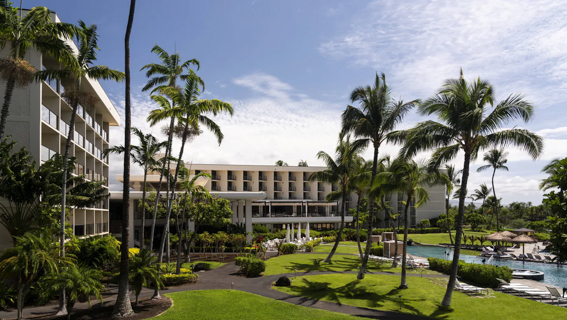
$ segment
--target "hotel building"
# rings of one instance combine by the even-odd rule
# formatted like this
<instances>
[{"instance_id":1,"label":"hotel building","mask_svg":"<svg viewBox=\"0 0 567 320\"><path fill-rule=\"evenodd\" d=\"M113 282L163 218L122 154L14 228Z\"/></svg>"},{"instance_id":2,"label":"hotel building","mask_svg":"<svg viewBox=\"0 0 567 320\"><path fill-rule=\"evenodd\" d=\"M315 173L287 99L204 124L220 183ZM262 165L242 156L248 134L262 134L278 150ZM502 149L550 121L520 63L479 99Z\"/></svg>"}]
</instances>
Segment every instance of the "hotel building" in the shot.
<instances>
[{"instance_id":1,"label":"hotel building","mask_svg":"<svg viewBox=\"0 0 567 320\"><path fill-rule=\"evenodd\" d=\"M15 88L13 95L6 127L6 136L11 136L17 143L16 148L26 148L38 164L50 159L55 153L64 153L72 110L71 106L61 97L66 88L71 88L75 79L69 79L35 82L23 88ZM119 114L98 81L85 77L81 81L81 90L90 92L97 100L93 106L78 106L74 136L69 155L78 159L74 175L85 175L87 180L104 181L108 190L109 161L107 157L102 157L102 151L109 147L109 128L120 124ZM83 209L71 208L71 213L68 221L78 237L109 234L109 221L108 200L96 206ZM32 49L27 54L25 59L38 70L47 69L61 69L60 64L53 58L42 54ZM12 241L7 231L0 225L0 251L12 245ZM0 96L4 96L6 82L0 79ZM8 57L9 45L0 52L1 57ZM60 22L56 14L52 14L53 21ZM69 40L70 47L77 51L75 44Z\"/></svg>"},{"instance_id":2,"label":"hotel building","mask_svg":"<svg viewBox=\"0 0 567 320\"><path fill-rule=\"evenodd\" d=\"M325 167L313 167L257 165L186 164L192 176L201 173L209 173L212 179L204 178L197 179L197 183L204 186L212 194L230 201L233 213L231 223L244 223L247 232L252 231L252 224L266 225L270 230L280 230L287 224L303 224L310 222L310 228L316 230L338 228L341 220L340 215L342 208L340 202L326 200L326 196L331 192L337 190L337 186L321 181L310 181L309 176L315 172L325 170ZM436 218L445 211L445 187L441 185L428 188L430 200L419 208L410 208L410 225L415 226L420 220ZM138 239L141 217L141 212L138 205L142 195L141 188L143 176L131 176L131 209L130 229L136 231L131 233L131 243ZM111 192L111 233L120 238L120 219L122 192ZM394 212L403 212L403 204L400 194L390 194L388 203ZM159 176L149 174L148 179L148 189L156 189L159 181ZM347 198L348 209L356 208L357 196L353 194ZM376 227L385 227L388 220L381 211ZM353 218L350 210L345 213L346 226L352 225ZM158 219L157 225L162 229L165 219ZM146 219L151 218L152 213L146 213ZM149 234L149 225L146 223L146 234ZM117 179L122 182L122 176L118 174Z\"/></svg>"}]
</instances>

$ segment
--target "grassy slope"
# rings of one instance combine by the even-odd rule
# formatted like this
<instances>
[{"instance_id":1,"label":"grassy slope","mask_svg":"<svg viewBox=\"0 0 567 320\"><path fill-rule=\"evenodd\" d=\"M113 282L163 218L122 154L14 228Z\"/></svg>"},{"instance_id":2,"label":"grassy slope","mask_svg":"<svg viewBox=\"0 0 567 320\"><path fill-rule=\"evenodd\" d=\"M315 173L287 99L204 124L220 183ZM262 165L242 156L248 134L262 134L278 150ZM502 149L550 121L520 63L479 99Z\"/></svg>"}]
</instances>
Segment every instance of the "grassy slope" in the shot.
<instances>
[{"instance_id":1,"label":"grassy slope","mask_svg":"<svg viewBox=\"0 0 567 320\"><path fill-rule=\"evenodd\" d=\"M497 292L492 293L489 297L482 296L472 297L460 292L453 293L452 310L446 311L439 308L439 304L445 292L446 280L439 278L429 278L407 277L409 289L405 290L396 289L400 283L400 277L387 275L367 275L364 280L358 282L353 274L333 274L314 276L300 277L292 282L292 287L273 287L287 293L333 302L382 310L408 313L442 319L459 319L476 320L495 319L502 320L565 319L567 315L567 309L546 304Z\"/></svg>"},{"instance_id":2,"label":"grassy slope","mask_svg":"<svg viewBox=\"0 0 567 320\"><path fill-rule=\"evenodd\" d=\"M357 256L343 255L335 255L332 259L332 264L317 264L314 262L324 260L328 254L291 254L272 258L266 261L266 270L263 275L269 275L287 273L294 273L294 268L299 273L311 271L358 271L361 261ZM369 270L374 271L394 272L397 273L401 272L401 268L390 268L391 263L380 264L374 261L369 261ZM439 274L436 272L425 269L423 271L424 274ZM420 271L407 271L411 273L419 273Z\"/></svg>"},{"instance_id":3,"label":"grassy slope","mask_svg":"<svg viewBox=\"0 0 567 320\"><path fill-rule=\"evenodd\" d=\"M183 263L182 266L183 268L187 268L189 269L192 264L196 265L196 264L200 263L208 265L211 270L214 269L215 269L226 264L226 263L221 262L205 261L192 261L189 263Z\"/></svg>"},{"instance_id":4,"label":"grassy slope","mask_svg":"<svg viewBox=\"0 0 567 320\"><path fill-rule=\"evenodd\" d=\"M408 238L410 238L419 243L434 244L446 243L450 243L449 233L431 233L429 234L408 234ZM484 235L488 235L488 233L480 232L465 231L465 235L473 235L477 236ZM403 240L403 234L398 234L398 239ZM454 230L453 232L453 240L454 238Z\"/></svg>"},{"instance_id":5,"label":"grassy slope","mask_svg":"<svg viewBox=\"0 0 567 320\"><path fill-rule=\"evenodd\" d=\"M255 319L270 319L279 320L288 319L292 320L303 319L334 319L338 320L357 319L354 317L332 312L295 305L259 296L254 294L233 290L201 290L199 291L190 291L167 294L174 302L172 307L159 317L153 318L158 320L177 319L197 319L201 320L232 319L242 319L246 320Z\"/></svg>"},{"instance_id":6,"label":"grassy slope","mask_svg":"<svg viewBox=\"0 0 567 320\"><path fill-rule=\"evenodd\" d=\"M343 245L343 241L341 243L337 249L336 253L342 253L359 254L357 245L356 247L356 242L354 242L354 245ZM323 245L315 246L314 251L318 253L329 253L331 250L333 246L332 244L325 244ZM464 254L477 256L480 252L471 250L461 249L461 254ZM363 253L365 249L365 245L363 242L362 247ZM436 235L438 234L433 234Z\"/></svg>"}]
</instances>

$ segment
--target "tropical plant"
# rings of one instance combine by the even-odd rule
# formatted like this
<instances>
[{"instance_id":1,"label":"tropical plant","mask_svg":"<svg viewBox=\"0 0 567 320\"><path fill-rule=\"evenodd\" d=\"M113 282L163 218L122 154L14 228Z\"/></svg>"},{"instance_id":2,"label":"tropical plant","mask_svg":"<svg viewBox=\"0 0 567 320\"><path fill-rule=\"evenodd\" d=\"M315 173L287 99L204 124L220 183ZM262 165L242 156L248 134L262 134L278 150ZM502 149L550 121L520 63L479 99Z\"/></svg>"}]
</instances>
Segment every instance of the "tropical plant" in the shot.
<instances>
[{"instance_id":1,"label":"tropical plant","mask_svg":"<svg viewBox=\"0 0 567 320\"><path fill-rule=\"evenodd\" d=\"M103 300L101 292L104 288L101 282L102 277L102 273L98 270L89 267L83 264L75 265L76 264L71 264L65 268L65 271L57 274L50 274L41 280L44 281L48 284L47 289L44 293L50 296L64 290L67 294L66 306L67 314L67 319L71 319L71 315L74 305L78 300L86 298L91 308L91 296L95 296L103 304Z\"/></svg>"},{"instance_id":2,"label":"tropical plant","mask_svg":"<svg viewBox=\"0 0 567 320\"><path fill-rule=\"evenodd\" d=\"M361 205L363 200L364 194L368 191L372 165L372 163L366 161L361 157L356 157L354 163L354 169L353 175L350 181L351 184L350 189L357 195L357 199L355 215L356 227L356 234L357 244L361 258L363 255L360 242L360 213Z\"/></svg>"},{"instance_id":3,"label":"tropical plant","mask_svg":"<svg viewBox=\"0 0 567 320\"><path fill-rule=\"evenodd\" d=\"M115 238L111 236L99 238L93 237L79 239L74 237L66 243L67 250L75 256L79 262L87 267L99 269L108 269L108 267L112 267L119 261L120 255L120 242Z\"/></svg>"},{"instance_id":4,"label":"tropical plant","mask_svg":"<svg viewBox=\"0 0 567 320\"><path fill-rule=\"evenodd\" d=\"M327 201L334 201L341 199L341 219L340 228L334 246L323 263L329 263L337 249L343 232L345 215L347 208L347 198L350 193L350 188L351 184L350 179L354 176L355 162L367 141L359 140L352 142L350 140L350 135L343 135L342 132L339 136L339 141L335 151L335 158L323 151L318 152L317 157L325 163L327 168L321 171L315 172L309 176L309 181L322 181L338 185L338 190L330 192L326 197Z\"/></svg>"},{"instance_id":5,"label":"tropical plant","mask_svg":"<svg viewBox=\"0 0 567 320\"><path fill-rule=\"evenodd\" d=\"M75 63L71 48L65 42L78 33L74 25L62 22L56 23L52 20L52 12L43 6L34 7L23 15L22 8L17 9L12 7L10 2L3 0L0 3L0 49L9 46L8 58L0 59L0 76L6 83L3 103L0 118L0 139L4 138L4 133L14 88L27 86L34 80L44 79L48 76L39 70L39 72L28 62L24 58L30 49L34 49L45 55L49 55L64 65L74 65ZM50 79L59 77L51 75Z\"/></svg>"},{"instance_id":6,"label":"tropical plant","mask_svg":"<svg viewBox=\"0 0 567 320\"><path fill-rule=\"evenodd\" d=\"M277 160L279 161L276 161L275 165L278 166L288 166L288 164L282 160Z\"/></svg>"},{"instance_id":7,"label":"tropical plant","mask_svg":"<svg viewBox=\"0 0 567 320\"><path fill-rule=\"evenodd\" d=\"M303 160L300 160L298 164L299 167L308 167L307 161Z\"/></svg>"},{"instance_id":8,"label":"tropical plant","mask_svg":"<svg viewBox=\"0 0 567 320\"><path fill-rule=\"evenodd\" d=\"M130 134L131 126L131 103L130 88L131 84L130 65L130 37L134 16L136 0L131 0L125 38L125 106L125 133L124 144L125 150L124 154L123 187L123 206L122 219L123 223L122 230L121 257L120 266L119 285L117 297L112 314L113 317L128 317L134 313L131 305L128 287L129 277L129 254L128 250L129 246L129 225L130 217L129 212L130 192L130 158L131 138Z\"/></svg>"},{"instance_id":9,"label":"tropical plant","mask_svg":"<svg viewBox=\"0 0 567 320\"><path fill-rule=\"evenodd\" d=\"M481 184L479 189L475 189L471 197L475 200L482 200L481 209L481 211L484 210L485 203L487 198L490 196L490 192L493 190L490 188L485 184ZM492 217L489 223L490 226L492 222ZM481 213L484 215L484 212ZM492 215L493 217L493 212Z\"/></svg>"},{"instance_id":10,"label":"tropical plant","mask_svg":"<svg viewBox=\"0 0 567 320\"><path fill-rule=\"evenodd\" d=\"M446 216L449 217L449 209L450 205L449 203L450 197L453 192L454 188L460 186L460 179L457 177L461 174L462 170L456 170L454 165L445 165L445 170L440 170L439 174L442 176L442 180L445 184L446 200L445 206L446 210ZM453 244L453 238L451 232L451 219L446 218L447 226L447 230L449 234L451 244Z\"/></svg>"},{"instance_id":11,"label":"tropical plant","mask_svg":"<svg viewBox=\"0 0 567 320\"><path fill-rule=\"evenodd\" d=\"M494 179L496 170L502 170L509 171L509 169L506 165L507 161L506 156L509 154L501 149L493 149L485 153L483 160L490 164L481 166L476 170L479 172L492 168L493 169L492 178L492 189L494 198L497 199L495 190ZM494 210L496 218L497 231L500 231L499 225L498 206L494 206Z\"/></svg>"},{"instance_id":12,"label":"tropical plant","mask_svg":"<svg viewBox=\"0 0 567 320\"><path fill-rule=\"evenodd\" d=\"M0 279L15 279L17 283L16 285L17 295L16 301L17 307L17 320L22 319L22 312L26 295L31 287L39 278L41 274L57 274L59 271L58 267L59 263L69 264L72 261L67 257L60 256L58 247L49 234L45 234L36 235L32 233L27 233L17 239L15 246L5 251L0 258Z\"/></svg>"},{"instance_id":13,"label":"tropical plant","mask_svg":"<svg viewBox=\"0 0 567 320\"><path fill-rule=\"evenodd\" d=\"M556 188L563 192L567 189L567 183L564 182L567 181L567 176L560 174L566 171L567 165L567 159L554 159L542 169L542 172L547 174L548 176L540 182L539 188L544 191L551 189Z\"/></svg>"},{"instance_id":14,"label":"tropical plant","mask_svg":"<svg viewBox=\"0 0 567 320\"><path fill-rule=\"evenodd\" d=\"M133 162L143 168L144 174L142 188L142 202L144 205L146 201L147 189L147 176L149 171L159 166L159 163L155 156L167 145L167 142L159 142L157 138L151 134L145 134L134 126L131 131L138 138L140 145L130 146L131 157ZM142 206L142 214L139 243L142 250L144 249L145 229L145 213L146 205ZM125 150L124 146L118 145L105 150L104 151L104 156L110 153L122 154Z\"/></svg>"},{"instance_id":15,"label":"tropical plant","mask_svg":"<svg viewBox=\"0 0 567 320\"><path fill-rule=\"evenodd\" d=\"M370 185L374 185L374 181L377 173L378 157L379 149L382 143L385 142L390 132L395 129L396 125L400 123L417 101L412 101L408 103L404 103L401 101L395 102L391 97L391 92L386 83L385 74L380 75L376 74L374 86L358 87L354 89L351 94L351 100L353 103L358 102L360 105L360 109L349 105L342 115L342 132L352 132L354 137L367 144L372 144L373 149L373 166L370 181ZM357 277L359 279L363 279L366 271L371 245L371 241L367 241L367 243L361 267ZM370 240L372 234L374 211L374 201L368 201L368 210L369 218L367 235Z\"/></svg>"},{"instance_id":16,"label":"tropical plant","mask_svg":"<svg viewBox=\"0 0 567 320\"><path fill-rule=\"evenodd\" d=\"M412 129L399 131L392 135L392 141L405 143L400 152L407 158L411 158L421 151L435 149L430 164L431 168L437 168L448 161L455 158L461 149L464 154L464 160L460 191L458 212L456 222L455 251L447 290L441 305L445 307L450 306L456 279L462 237L465 203L470 167L470 161L476 159L480 151L487 148L500 147L514 145L522 149L535 159L541 154L543 147L542 137L525 129L516 128L508 129L501 129L503 125L518 118L526 122L530 120L533 114L533 106L523 99L522 95L511 95L495 105L492 111L488 110L494 105L494 94L492 86L487 82L479 79L471 82L465 80L461 70L461 75L459 79L446 80L444 87L435 95L420 105L420 113L426 115L436 114L441 121L428 120L420 123Z\"/></svg>"},{"instance_id":17,"label":"tropical plant","mask_svg":"<svg viewBox=\"0 0 567 320\"><path fill-rule=\"evenodd\" d=\"M130 281L132 284L135 295L135 305L139 305L139 296L143 287L146 287L153 283L160 287L163 286L158 270L152 266L157 260L149 250L140 250L140 252L131 258L129 275Z\"/></svg>"}]
</instances>

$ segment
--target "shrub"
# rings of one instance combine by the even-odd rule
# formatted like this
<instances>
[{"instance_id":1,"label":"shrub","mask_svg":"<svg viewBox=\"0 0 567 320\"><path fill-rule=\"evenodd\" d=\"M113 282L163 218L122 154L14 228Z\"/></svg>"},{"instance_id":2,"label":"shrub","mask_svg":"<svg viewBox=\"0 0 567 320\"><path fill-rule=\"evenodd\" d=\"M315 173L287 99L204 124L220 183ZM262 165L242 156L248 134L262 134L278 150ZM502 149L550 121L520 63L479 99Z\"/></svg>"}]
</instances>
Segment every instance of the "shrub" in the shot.
<instances>
[{"instance_id":1,"label":"shrub","mask_svg":"<svg viewBox=\"0 0 567 320\"><path fill-rule=\"evenodd\" d=\"M336 237L334 236L327 236L322 238L322 241L326 243L332 243L336 241Z\"/></svg>"},{"instance_id":2,"label":"shrub","mask_svg":"<svg viewBox=\"0 0 567 320\"><path fill-rule=\"evenodd\" d=\"M550 235L547 233L535 233L535 236L538 240L543 242L544 241L550 240Z\"/></svg>"},{"instance_id":3,"label":"shrub","mask_svg":"<svg viewBox=\"0 0 567 320\"><path fill-rule=\"evenodd\" d=\"M429 228L431 225L429 220L428 219L424 219L420 221L419 220L418 226L420 229Z\"/></svg>"},{"instance_id":4,"label":"shrub","mask_svg":"<svg viewBox=\"0 0 567 320\"><path fill-rule=\"evenodd\" d=\"M167 286L184 284L189 283L196 283L199 277L198 274L188 273L182 273L180 274L166 274L162 275L162 280L164 285Z\"/></svg>"},{"instance_id":5,"label":"shrub","mask_svg":"<svg viewBox=\"0 0 567 320\"><path fill-rule=\"evenodd\" d=\"M446 232L446 228L435 227L431 227L429 228L408 228L408 234L418 234L437 233L442 233ZM374 235L379 235L383 232L392 232L392 228L377 228L372 230ZM404 227L400 228L400 233L403 233Z\"/></svg>"},{"instance_id":6,"label":"shrub","mask_svg":"<svg viewBox=\"0 0 567 320\"><path fill-rule=\"evenodd\" d=\"M315 240L309 241L302 245L301 248L305 249L306 252L313 252L314 247L320 244L321 243L321 239L317 239Z\"/></svg>"},{"instance_id":7,"label":"shrub","mask_svg":"<svg viewBox=\"0 0 567 320\"><path fill-rule=\"evenodd\" d=\"M266 234L270 233L268 228L266 226L260 225L255 224L254 226L253 224L253 232L255 233Z\"/></svg>"},{"instance_id":8,"label":"shrub","mask_svg":"<svg viewBox=\"0 0 567 320\"><path fill-rule=\"evenodd\" d=\"M241 269L245 276L250 277L255 277L259 276L263 272L264 272L266 267L265 262L260 259L252 257L237 257L238 261L238 265L242 268Z\"/></svg>"},{"instance_id":9,"label":"shrub","mask_svg":"<svg viewBox=\"0 0 567 320\"><path fill-rule=\"evenodd\" d=\"M373 243L371 247L370 252L372 255L379 256L383 256L383 254L384 248L382 243L379 244Z\"/></svg>"},{"instance_id":10,"label":"shrub","mask_svg":"<svg viewBox=\"0 0 567 320\"><path fill-rule=\"evenodd\" d=\"M458 274L464 281L484 287L496 288L500 283L497 279L502 279L508 282L512 279L512 269L508 267L502 267L491 265L468 263L463 262L465 261L459 261ZM452 261L434 258L428 258L430 269L436 271L446 274L450 273Z\"/></svg>"},{"instance_id":11,"label":"shrub","mask_svg":"<svg viewBox=\"0 0 567 320\"><path fill-rule=\"evenodd\" d=\"M534 230L538 233L545 232L546 230L546 221L533 221L529 223L528 223L527 227Z\"/></svg>"},{"instance_id":12,"label":"shrub","mask_svg":"<svg viewBox=\"0 0 567 320\"><path fill-rule=\"evenodd\" d=\"M298 246L294 244L288 243L287 244L283 244L281 248L281 253L284 254L292 254L296 252L298 248Z\"/></svg>"}]
</instances>

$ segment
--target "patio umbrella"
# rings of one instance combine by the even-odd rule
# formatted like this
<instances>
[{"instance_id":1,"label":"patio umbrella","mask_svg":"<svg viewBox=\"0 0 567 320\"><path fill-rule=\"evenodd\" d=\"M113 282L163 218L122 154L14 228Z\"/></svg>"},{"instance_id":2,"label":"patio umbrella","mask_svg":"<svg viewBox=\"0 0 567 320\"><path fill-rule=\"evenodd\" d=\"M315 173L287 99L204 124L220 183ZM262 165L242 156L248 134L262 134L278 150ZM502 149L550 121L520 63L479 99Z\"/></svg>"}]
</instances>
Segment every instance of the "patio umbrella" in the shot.
<instances>
[{"instance_id":1,"label":"patio umbrella","mask_svg":"<svg viewBox=\"0 0 567 320\"><path fill-rule=\"evenodd\" d=\"M514 233L509 231L504 231L500 233L502 234L502 235L509 238L513 238L517 237L517 234Z\"/></svg>"},{"instance_id":2,"label":"patio umbrella","mask_svg":"<svg viewBox=\"0 0 567 320\"><path fill-rule=\"evenodd\" d=\"M295 241L294 240L294 225L292 222L291 227L291 242Z\"/></svg>"},{"instance_id":3,"label":"patio umbrella","mask_svg":"<svg viewBox=\"0 0 567 320\"><path fill-rule=\"evenodd\" d=\"M289 243L290 241L290 232L289 225L290 224L286 225L286 242Z\"/></svg>"},{"instance_id":4,"label":"patio umbrella","mask_svg":"<svg viewBox=\"0 0 567 320\"><path fill-rule=\"evenodd\" d=\"M494 241L509 241L510 239L510 238L506 236L501 233L497 232L496 232L492 234L491 234L486 237L487 240Z\"/></svg>"},{"instance_id":5,"label":"patio umbrella","mask_svg":"<svg viewBox=\"0 0 567 320\"><path fill-rule=\"evenodd\" d=\"M298 223L297 236L297 240L300 240L301 238L301 223Z\"/></svg>"},{"instance_id":6,"label":"patio umbrella","mask_svg":"<svg viewBox=\"0 0 567 320\"><path fill-rule=\"evenodd\" d=\"M306 227L306 235L307 241L310 241L310 224L311 223L307 222Z\"/></svg>"},{"instance_id":7,"label":"patio umbrella","mask_svg":"<svg viewBox=\"0 0 567 320\"><path fill-rule=\"evenodd\" d=\"M509 240L510 242L526 244L524 243L534 243L538 242L534 239L526 235L522 235L518 236L513 239ZM525 245L522 246L523 250L523 258L525 262Z\"/></svg>"}]
</instances>

